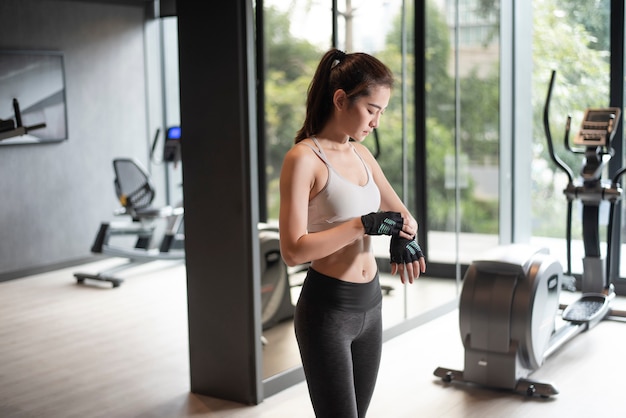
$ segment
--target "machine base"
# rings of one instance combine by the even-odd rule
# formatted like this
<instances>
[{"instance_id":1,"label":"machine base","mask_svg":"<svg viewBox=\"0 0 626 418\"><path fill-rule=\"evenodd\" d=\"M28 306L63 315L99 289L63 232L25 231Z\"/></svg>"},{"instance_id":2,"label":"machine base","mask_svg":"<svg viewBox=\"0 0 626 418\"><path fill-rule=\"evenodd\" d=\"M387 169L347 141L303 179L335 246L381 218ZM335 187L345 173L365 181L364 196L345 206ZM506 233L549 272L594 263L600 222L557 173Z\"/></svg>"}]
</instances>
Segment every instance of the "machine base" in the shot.
<instances>
[{"instance_id":1,"label":"machine base","mask_svg":"<svg viewBox=\"0 0 626 418\"><path fill-rule=\"evenodd\" d=\"M552 384L540 382L528 379L519 379L515 387L512 391L529 397L538 396L542 398L547 398L559 393L557 389ZM446 383L458 382L461 383L470 383L476 385L476 383L468 380L465 380L463 371L439 367L434 371L434 375L442 379Z\"/></svg>"},{"instance_id":2,"label":"machine base","mask_svg":"<svg viewBox=\"0 0 626 418\"><path fill-rule=\"evenodd\" d=\"M123 281L123 279L114 277L112 276L108 276L101 274L76 273L75 273L74 276L78 284L82 284L86 279L93 280L109 282L111 283L113 288L119 287Z\"/></svg>"}]
</instances>

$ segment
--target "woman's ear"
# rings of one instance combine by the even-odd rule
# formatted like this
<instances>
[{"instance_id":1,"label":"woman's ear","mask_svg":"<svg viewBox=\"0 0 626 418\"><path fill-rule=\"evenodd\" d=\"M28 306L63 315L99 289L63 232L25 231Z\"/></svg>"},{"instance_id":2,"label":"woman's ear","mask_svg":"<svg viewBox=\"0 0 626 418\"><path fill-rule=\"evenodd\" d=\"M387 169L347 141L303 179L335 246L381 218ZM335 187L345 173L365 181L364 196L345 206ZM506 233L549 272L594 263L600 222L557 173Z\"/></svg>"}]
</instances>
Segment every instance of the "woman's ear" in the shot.
<instances>
[{"instance_id":1,"label":"woman's ear","mask_svg":"<svg viewBox=\"0 0 626 418\"><path fill-rule=\"evenodd\" d=\"M334 105L337 110L341 110L345 108L347 105L348 99L346 94L344 90L342 89L337 89L334 94L333 97L333 101Z\"/></svg>"}]
</instances>

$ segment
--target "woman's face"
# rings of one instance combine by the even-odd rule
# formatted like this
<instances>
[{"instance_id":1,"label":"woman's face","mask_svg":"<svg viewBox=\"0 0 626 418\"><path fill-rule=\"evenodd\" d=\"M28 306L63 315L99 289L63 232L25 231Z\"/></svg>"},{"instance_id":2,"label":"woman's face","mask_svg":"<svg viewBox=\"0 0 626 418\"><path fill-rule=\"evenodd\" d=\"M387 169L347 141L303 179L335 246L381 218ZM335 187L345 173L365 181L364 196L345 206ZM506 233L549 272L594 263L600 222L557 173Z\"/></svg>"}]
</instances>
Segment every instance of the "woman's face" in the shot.
<instances>
[{"instance_id":1,"label":"woman's face","mask_svg":"<svg viewBox=\"0 0 626 418\"><path fill-rule=\"evenodd\" d=\"M366 96L361 96L351 103L346 100L345 104L338 112L343 129L345 134L359 142L363 141L372 130L379 126L380 119L389 103L391 93L391 89L386 86L376 86L371 88L370 95Z\"/></svg>"}]
</instances>

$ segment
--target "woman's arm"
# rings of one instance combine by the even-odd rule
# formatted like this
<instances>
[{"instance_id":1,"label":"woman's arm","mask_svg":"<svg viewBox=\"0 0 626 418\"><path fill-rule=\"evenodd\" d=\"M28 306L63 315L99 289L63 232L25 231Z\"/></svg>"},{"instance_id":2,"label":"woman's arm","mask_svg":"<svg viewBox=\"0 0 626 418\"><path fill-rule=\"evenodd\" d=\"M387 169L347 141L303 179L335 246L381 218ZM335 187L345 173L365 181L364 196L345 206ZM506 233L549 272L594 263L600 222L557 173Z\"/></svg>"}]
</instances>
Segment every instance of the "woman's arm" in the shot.
<instances>
[{"instance_id":1,"label":"woman's arm","mask_svg":"<svg viewBox=\"0 0 626 418\"><path fill-rule=\"evenodd\" d=\"M366 147L361 144L355 143L358 148L359 154L364 158L371 170L375 182L380 191L381 197L381 211L389 211L400 212L404 220L403 232L399 235L408 239L414 237L417 233L418 229L418 225L416 221L404 204L387 179L377 161Z\"/></svg>"},{"instance_id":2,"label":"woman's arm","mask_svg":"<svg viewBox=\"0 0 626 418\"><path fill-rule=\"evenodd\" d=\"M364 156L371 168L372 174L381 194L381 210L386 211L393 211L400 212L404 220L403 230L399 233L401 237L407 239L416 239L418 230L418 226L417 222L408 210L385 176L379 164L368 149L361 144L356 144L359 148L359 153ZM400 264L391 262L391 275L398 273L403 283L407 278L411 284L414 279L419 278L420 273L424 273L426 269L425 257L421 257L412 263Z\"/></svg>"},{"instance_id":3,"label":"woman's arm","mask_svg":"<svg viewBox=\"0 0 626 418\"><path fill-rule=\"evenodd\" d=\"M325 257L336 252L364 235L365 231L360 218L355 218L330 229L314 233L307 233L308 213L308 205L311 191L315 184L315 172L319 167L317 157L304 146L294 146L286 155L282 166L280 178L280 204L279 227L281 256L287 265L294 266Z\"/></svg>"}]
</instances>

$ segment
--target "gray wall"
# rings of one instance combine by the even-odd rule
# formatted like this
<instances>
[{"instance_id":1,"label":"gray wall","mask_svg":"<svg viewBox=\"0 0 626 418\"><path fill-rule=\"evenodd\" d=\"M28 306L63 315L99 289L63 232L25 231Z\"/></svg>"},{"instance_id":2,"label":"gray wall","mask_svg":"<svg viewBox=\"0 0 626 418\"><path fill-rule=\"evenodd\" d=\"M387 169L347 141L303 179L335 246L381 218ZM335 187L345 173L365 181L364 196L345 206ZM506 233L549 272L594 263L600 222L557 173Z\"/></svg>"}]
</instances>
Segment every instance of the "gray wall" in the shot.
<instances>
[{"instance_id":1,"label":"gray wall","mask_svg":"<svg viewBox=\"0 0 626 418\"><path fill-rule=\"evenodd\" d=\"M0 5L0 49L37 50L51 50L64 52L69 139L57 144L0 146L0 280L12 278L20 273L73 262L91 256L90 248L101 221L112 219L112 212L118 206L113 187L112 159L116 157L136 157L148 166L148 150L154 132L149 132L146 66L145 8L139 2L137 6L72 1L42 0L1 0ZM12 103L0 103L10 107Z\"/></svg>"}]
</instances>

